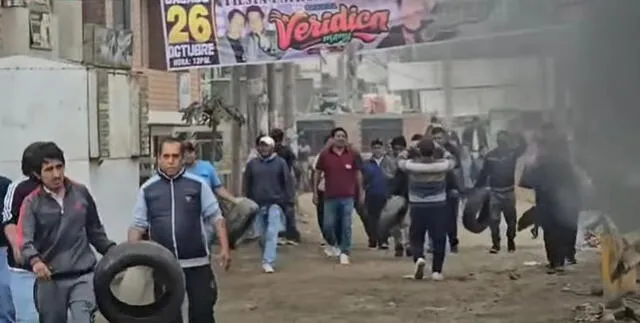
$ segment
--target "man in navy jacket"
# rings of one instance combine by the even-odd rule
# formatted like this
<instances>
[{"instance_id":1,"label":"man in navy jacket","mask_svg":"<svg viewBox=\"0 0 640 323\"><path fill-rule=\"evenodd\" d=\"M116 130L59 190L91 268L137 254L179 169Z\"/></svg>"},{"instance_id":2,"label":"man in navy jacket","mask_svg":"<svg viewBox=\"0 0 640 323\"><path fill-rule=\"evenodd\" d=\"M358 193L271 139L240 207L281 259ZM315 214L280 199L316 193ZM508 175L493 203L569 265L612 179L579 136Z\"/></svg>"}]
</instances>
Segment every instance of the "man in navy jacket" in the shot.
<instances>
[{"instance_id":1,"label":"man in navy jacket","mask_svg":"<svg viewBox=\"0 0 640 323\"><path fill-rule=\"evenodd\" d=\"M369 248L388 249L387 241L383 241L382 237L378 237L378 222L389 195L389 182L394 174L386 174L383 168L383 164L386 159L383 140L376 139L371 142L372 157L363 164L363 169L365 192L365 204L367 212L367 217L365 225L365 229L369 238Z\"/></svg>"}]
</instances>

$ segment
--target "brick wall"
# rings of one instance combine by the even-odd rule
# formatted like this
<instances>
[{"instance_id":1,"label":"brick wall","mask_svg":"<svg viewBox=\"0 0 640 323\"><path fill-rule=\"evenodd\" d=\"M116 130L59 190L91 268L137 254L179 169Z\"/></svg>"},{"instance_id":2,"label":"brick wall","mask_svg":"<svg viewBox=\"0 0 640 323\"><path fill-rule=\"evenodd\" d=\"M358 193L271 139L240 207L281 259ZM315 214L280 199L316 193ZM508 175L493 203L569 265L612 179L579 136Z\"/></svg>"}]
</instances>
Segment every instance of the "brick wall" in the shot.
<instances>
[{"instance_id":1,"label":"brick wall","mask_svg":"<svg viewBox=\"0 0 640 323\"><path fill-rule=\"evenodd\" d=\"M106 0L92 0L90 1L83 1L82 6L82 13L83 23L90 23L102 25L106 25L107 20L106 17Z\"/></svg>"}]
</instances>

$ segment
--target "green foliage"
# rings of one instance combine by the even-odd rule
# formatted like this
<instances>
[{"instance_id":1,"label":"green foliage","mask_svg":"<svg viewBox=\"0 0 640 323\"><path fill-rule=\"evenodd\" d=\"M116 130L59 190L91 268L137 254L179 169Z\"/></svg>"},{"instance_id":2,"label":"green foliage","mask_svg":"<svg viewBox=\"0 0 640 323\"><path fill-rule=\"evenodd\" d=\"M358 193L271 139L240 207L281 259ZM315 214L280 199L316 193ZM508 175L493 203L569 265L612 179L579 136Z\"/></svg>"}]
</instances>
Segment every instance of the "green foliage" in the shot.
<instances>
[{"instance_id":1,"label":"green foliage","mask_svg":"<svg viewBox=\"0 0 640 323\"><path fill-rule=\"evenodd\" d=\"M192 103L187 107L181 110L182 114L182 120L188 125L205 125L213 129L214 129L223 121L231 121L236 122L243 126L246 122L246 119L239 110L224 102L224 100L219 94L212 94L214 95L204 97L202 101L196 101Z\"/></svg>"}]
</instances>

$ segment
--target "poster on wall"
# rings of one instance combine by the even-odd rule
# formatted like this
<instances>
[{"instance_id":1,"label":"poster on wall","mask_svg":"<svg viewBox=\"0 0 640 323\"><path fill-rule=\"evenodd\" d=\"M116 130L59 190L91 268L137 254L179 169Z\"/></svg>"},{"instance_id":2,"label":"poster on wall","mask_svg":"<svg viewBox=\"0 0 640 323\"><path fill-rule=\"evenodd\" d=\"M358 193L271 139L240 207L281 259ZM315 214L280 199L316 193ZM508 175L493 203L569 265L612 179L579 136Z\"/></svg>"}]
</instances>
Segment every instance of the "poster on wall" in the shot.
<instances>
[{"instance_id":1,"label":"poster on wall","mask_svg":"<svg viewBox=\"0 0 640 323\"><path fill-rule=\"evenodd\" d=\"M415 44L449 40L461 36L460 26L484 21L492 12L497 0L463 0L457 1L443 0L227 0L162 0L167 70L180 70L232 65L259 64L280 61L289 61L344 51L348 45L361 52L394 48Z\"/></svg>"},{"instance_id":2,"label":"poster on wall","mask_svg":"<svg viewBox=\"0 0 640 323\"><path fill-rule=\"evenodd\" d=\"M52 50L51 35L51 14L44 12L31 11L29 14L29 32L30 48L34 49L43 50Z\"/></svg>"}]
</instances>

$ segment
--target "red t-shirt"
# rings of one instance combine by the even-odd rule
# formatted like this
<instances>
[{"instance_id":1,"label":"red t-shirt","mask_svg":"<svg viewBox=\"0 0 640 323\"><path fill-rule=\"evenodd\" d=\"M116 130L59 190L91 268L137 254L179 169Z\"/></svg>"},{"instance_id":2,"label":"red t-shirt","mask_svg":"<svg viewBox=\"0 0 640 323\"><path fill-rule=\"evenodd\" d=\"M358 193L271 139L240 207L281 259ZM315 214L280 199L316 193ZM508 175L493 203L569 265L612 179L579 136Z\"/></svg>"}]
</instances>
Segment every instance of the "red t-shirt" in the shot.
<instances>
[{"instance_id":1,"label":"red t-shirt","mask_svg":"<svg viewBox=\"0 0 640 323\"><path fill-rule=\"evenodd\" d=\"M336 198L355 197L357 185L357 175L361 168L361 158L351 150L346 149L340 154L336 153L333 149L327 149L320 154L317 161L316 168L324 173L325 185L325 189L324 193L326 198Z\"/></svg>"}]
</instances>

